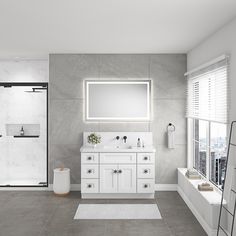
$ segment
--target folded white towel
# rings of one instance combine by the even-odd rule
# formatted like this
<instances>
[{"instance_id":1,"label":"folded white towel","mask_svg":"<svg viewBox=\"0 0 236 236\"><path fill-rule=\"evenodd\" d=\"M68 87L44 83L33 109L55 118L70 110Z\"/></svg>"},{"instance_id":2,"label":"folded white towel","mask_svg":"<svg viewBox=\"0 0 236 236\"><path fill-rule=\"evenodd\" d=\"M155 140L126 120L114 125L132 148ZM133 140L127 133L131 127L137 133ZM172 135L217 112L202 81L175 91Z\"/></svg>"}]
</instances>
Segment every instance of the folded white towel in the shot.
<instances>
[{"instance_id":1,"label":"folded white towel","mask_svg":"<svg viewBox=\"0 0 236 236\"><path fill-rule=\"evenodd\" d=\"M187 172L188 174L193 175L198 175L198 172L194 169L188 169Z\"/></svg>"}]
</instances>

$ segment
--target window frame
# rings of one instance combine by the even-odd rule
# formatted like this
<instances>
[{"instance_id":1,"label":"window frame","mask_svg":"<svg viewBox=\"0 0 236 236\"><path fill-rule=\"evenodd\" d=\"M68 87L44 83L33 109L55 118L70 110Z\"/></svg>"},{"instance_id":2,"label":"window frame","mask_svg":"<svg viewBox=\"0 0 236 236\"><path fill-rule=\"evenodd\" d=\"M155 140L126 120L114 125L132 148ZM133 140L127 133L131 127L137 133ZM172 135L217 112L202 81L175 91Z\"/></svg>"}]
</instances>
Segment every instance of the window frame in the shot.
<instances>
[{"instance_id":1,"label":"window frame","mask_svg":"<svg viewBox=\"0 0 236 236\"><path fill-rule=\"evenodd\" d=\"M187 118L188 128L188 168L195 168L205 181L209 181L212 184L219 190L222 192L222 191L221 187L211 180L211 167L212 169L211 162L211 123L217 123L215 122L214 122L206 120L202 120L208 122L207 127L206 134L207 136L206 141L207 139L206 148L206 175L205 175L200 171L196 168L195 163L195 142L201 143L199 141L195 140L195 120L199 120L201 121L201 119L189 118ZM228 128L227 124L224 124L226 129L226 144L227 146L228 132Z\"/></svg>"}]
</instances>

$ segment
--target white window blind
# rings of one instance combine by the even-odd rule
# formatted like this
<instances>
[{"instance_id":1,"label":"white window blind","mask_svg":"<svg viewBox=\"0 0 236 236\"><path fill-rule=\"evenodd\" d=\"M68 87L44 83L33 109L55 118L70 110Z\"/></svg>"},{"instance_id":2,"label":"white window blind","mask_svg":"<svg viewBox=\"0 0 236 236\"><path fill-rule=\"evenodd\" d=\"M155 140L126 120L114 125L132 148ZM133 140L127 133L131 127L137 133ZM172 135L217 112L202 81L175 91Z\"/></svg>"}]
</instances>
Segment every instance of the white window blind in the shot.
<instances>
[{"instance_id":1,"label":"white window blind","mask_svg":"<svg viewBox=\"0 0 236 236\"><path fill-rule=\"evenodd\" d=\"M228 123L228 63L228 59L227 57L211 65L188 74L187 101L187 117L191 118L200 119L217 122L224 123Z\"/></svg>"}]
</instances>

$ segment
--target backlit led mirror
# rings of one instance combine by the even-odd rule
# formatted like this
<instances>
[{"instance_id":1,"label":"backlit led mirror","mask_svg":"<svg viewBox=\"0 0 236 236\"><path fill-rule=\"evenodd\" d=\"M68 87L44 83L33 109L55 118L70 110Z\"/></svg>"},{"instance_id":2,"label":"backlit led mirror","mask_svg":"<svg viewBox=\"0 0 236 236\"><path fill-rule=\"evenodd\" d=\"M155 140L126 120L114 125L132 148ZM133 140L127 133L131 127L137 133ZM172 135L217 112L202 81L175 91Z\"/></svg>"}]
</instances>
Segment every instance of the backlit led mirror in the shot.
<instances>
[{"instance_id":1,"label":"backlit led mirror","mask_svg":"<svg viewBox=\"0 0 236 236\"><path fill-rule=\"evenodd\" d=\"M150 118L150 90L151 84L149 80L145 81L85 81L85 91L86 103L85 107L86 119L88 121L148 121Z\"/></svg>"}]
</instances>

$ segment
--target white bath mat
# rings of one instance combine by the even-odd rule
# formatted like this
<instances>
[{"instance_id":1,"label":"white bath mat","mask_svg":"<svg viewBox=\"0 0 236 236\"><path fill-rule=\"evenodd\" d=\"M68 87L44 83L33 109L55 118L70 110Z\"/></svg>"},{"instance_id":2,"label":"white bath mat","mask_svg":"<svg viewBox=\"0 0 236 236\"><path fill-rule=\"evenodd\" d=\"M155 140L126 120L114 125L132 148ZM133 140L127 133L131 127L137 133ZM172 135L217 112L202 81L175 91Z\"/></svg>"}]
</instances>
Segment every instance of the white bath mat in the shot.
<instances>
[{"instance_id":1,"label":"white bath mat","mask_svg":"<svg viewBox=\"0 0 236 236\"><path fill-rule=\"evenodd\" d=\"M74 217L74 219L160 219L162 218L159 210L156 204L79 204L78 208Z\"/></svg>"}]
</instances>

